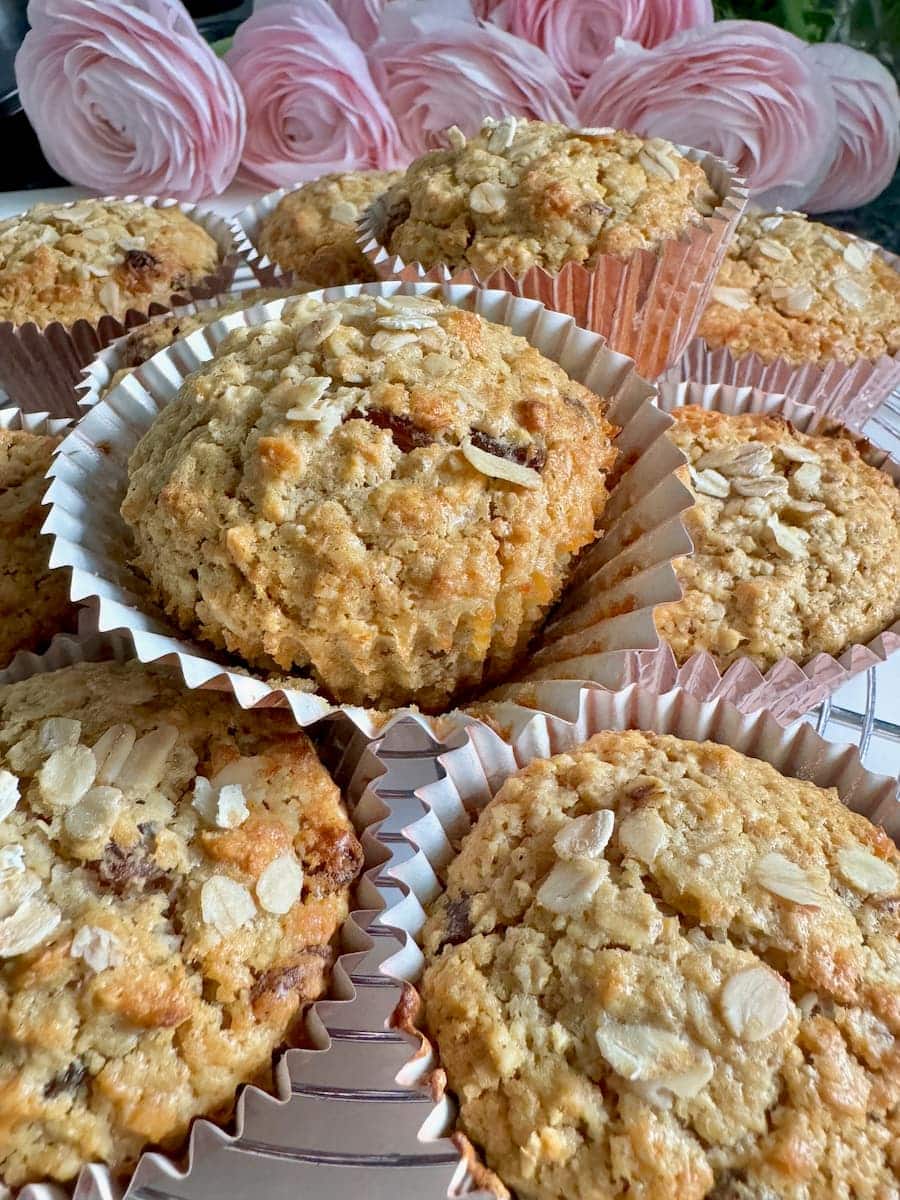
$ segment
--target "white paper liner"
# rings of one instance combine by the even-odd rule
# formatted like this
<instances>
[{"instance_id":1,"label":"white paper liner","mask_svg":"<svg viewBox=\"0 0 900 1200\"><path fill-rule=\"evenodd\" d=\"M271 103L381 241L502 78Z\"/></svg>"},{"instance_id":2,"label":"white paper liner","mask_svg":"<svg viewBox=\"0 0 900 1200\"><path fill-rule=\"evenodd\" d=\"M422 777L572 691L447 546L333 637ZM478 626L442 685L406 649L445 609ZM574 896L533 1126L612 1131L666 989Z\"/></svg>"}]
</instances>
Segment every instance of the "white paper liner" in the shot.
<instances>
[{"instance_id":1,"label":"white paper liner","mask_svg":"<svg viewBox=\"0 0 900 1200\"><path fill-rule=\"evenodd\" d=\"M572 315L581 326L602 333L612 348L633 358L640 373L652 380L679 358L697 327L726 250L748 198L748 189L731 165L709 153L686 146L676 146L685 157L701 165L709 181L722 200L711 216L674 238L665 239L656 250L637 250L626 256L604 255L593 268L567 262L558 273L534 266L518 277L501 268L482 278L471 268L453 270L441 264L428 269L418 262L408 263L385 248L385 231L390 212L384 196L368 207L359 221L359 244L380 278L477 284L537 299L551 309ZM252 247L260 219L274 207L267 196L242 214L242 229Z\"/></svg>"},{"instance_id":2,"label":"white paper liner","mask_svg":"<svg viewBox=\"0 0 900 1200\"><path fill-rule=\"evenodd\" d=\"M636 374L629 359L607 350L601 337L578 328L569 316L548 312L539 302L472 287L390 283L331 288L313 295L332 300L359 294L429 294L509 326L596 393L612 398L608 418L623 429L617 440L626 469L609 501L604 521L608 533L585 553L535 657L548 674L568 674L628 649L658 647L653 608L680 595L670 560L691 548L678 515L692 500L674 472L685 460L664 435L672 420L652 403L656 391ZM126 629L132 636L137 656L143 662L162 660L178 663L188 687L231 689L243 706L288 704L301 726L340 710L370 737L379 730L386 717L376 709L332 705L322 696L267 682L218 659L213 649L193 644L152 612L141 596L142 582L128 567L128 531L118 512L126 487L128 455L161 408L171 400L185 375L212 356L214 348L233 328L276 317L287 300L277 300L227 316L157 354L119 384L88 412L63 444L52 468L53 480L47 495L52 508L44 529L55 536L51 565L72 567L72 598L95 602L100 630Z\"/></svg>"},{"instance_id":3,"label":"white paper liner","mask_svg":"<svg viewBox=\"0 0 900 1200\"><path fill-rule=\"evenodd\" d=\"M688 381L704 384L723 383L738 387L755 387L771 393L786 393L796 402L812 406L821 414L859 430L900 384L900 352L871 359L861 358L850 364L832 361L822 365L812 362L798 365L779 358L767 363L755 352L736 358L726 346L714 348L697 336L688 343L682 356L665 374L665 381L674 383ZM900 257L877 246L877 252L895 270L900 271Z\"/></svg>"},{"instance_id":4,"label":"white paper liner","mask_svg":"<svg viewBox=\"0 0 900 1200\"><path fill-rule=\"evenodd\" d=\"M805 723L786 730L768 713L742 714L724 699L702 702L679 688L660 694L632 685L616 693L568 681L555 681L534 685L526 706L508 702L492 706L489 725L463 713L452 715L440 742L418 719L398 720L368 750L358 769L358 786L365 787L358 811L376 819L389 813L373 831L386 856L377 883L388 906L380 921L402 932L415 945L425 922L425 910L441 892L440 877L454 855L454 847L509 775L536 759L574 748L602 729L645 729L698 741L712 740L769 763L787 776L808 780L823 788L835 787L842 801L900 840L900 803L895 780L865 771L855 747L830 744ZM383 973L415 986L425 963L421 954L408 953L383 963ZM452 1131L452 1109L445 1108L446 1121L435 1130L445 1136ZM390 1148L390 1114L383 1115L385 1147Z\"/></svg>"},{"instance_id":5,"label":"white paper liner","mask_svg":"<svg viewBox=\"0 0 900 1200\"><path fill-rule=\"evenodd\" d=\"M12 402L29 411L48 410L57 416L76 416L78 411L75 389L82 368L90 362L101 348L154 313L165 311L167 306L154 303L146 310L129 309L123 321L104 315L97 324L81 319L69 327L55 321L42 328L31 322L16 326L9 322L0 322L0 385ZM230 223L225 218L194 205L154 196L129 195L103 197L108 201L140 202L160 209L176 206L215 239L221 254L220 267L200 283L172 297L174 303L213 295L231 288L253 286L253 274L238 255ZM57 207L70 207L80 201L70 201Z\"/></svg>"}]
</instances>

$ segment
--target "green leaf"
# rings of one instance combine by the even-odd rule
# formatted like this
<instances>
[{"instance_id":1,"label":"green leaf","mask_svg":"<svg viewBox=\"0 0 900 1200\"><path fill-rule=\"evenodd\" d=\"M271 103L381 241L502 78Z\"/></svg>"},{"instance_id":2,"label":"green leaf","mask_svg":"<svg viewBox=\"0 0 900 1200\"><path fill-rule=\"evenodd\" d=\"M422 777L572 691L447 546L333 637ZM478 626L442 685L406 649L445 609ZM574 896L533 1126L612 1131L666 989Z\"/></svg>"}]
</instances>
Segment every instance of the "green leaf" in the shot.
<instances>
[{"instance_id":1,"label":"green leaf","mask_svg":"<svg viewBox=\"0 0 900 1200\"><path fill-rule=\"evenodd\" d=\"M222 57L231 48L233 41L233 37L226 37L210 43L211 48L217 56Z\"/></svg>"}]
</instances>

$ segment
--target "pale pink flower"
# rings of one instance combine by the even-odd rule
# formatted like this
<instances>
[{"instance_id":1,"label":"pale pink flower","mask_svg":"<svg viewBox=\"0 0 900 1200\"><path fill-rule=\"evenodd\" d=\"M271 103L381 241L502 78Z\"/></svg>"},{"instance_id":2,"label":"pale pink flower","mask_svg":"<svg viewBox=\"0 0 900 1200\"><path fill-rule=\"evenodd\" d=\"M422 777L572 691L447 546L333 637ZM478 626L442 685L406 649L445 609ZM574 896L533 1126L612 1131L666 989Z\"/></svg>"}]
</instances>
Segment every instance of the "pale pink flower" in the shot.
<instances>
[{"instance_id":1,"label":"pale pink flower","mask_svg":"<svg viewBox=\"0 0 900 1200\"><path fill-rule=\"evenodd\" d=\"M603 61L614 51L617 36L646 46L655 46L681 30L713 22L712 0L538 0L476 0L475 11L510 32L540 47L554 63L577 96Z\"/></svg>"},{"instance_id":2,"label":"pale pink flower","mask_svg":"<svg viewBox=\"0 0 900 1200\"><path fill-rule=\"evenodd\" d=\"M364 50L368 50L377 38L381 14L386 0L330 0L334 10L344 23L353 38Z\"/></svg>"},{"instance_id":3,"label":"pale pink flower","mask_svg":"<svg viewBox=\"0 0 900 1200\"><path fill-rule=\"evenodd\" d=\"M807 52L830 78L837 105L839 148L823 183L805 203L809 211L820 212L862 205L880 194L893 177L900 155L900 98L897 85L891 74L875 57L850 47L834 43L810 45Z\"/></svg>"},{"instance_id":4,"label":"pale pink flower","mask_svg":"<svg viewBox=\"0 0 900 1200\"><path fill-rule=\"evenodd\" d=\"M295 0L261 6L238 29L226 59L245 96L248 114L247 136L241 167L241 178L266 187L284 186L331 171L377 168L390 169L402 165L404 158L395 121L372 80L364 53L325 0Z\"/></svg>"},{"instance_id":5,"label":"pale pink flower","mask_svg":"<svg viewBox=\"0 0 900 1200\"><path fill-rule=\"evenodd\" d=\"M579 114L584 125L614 125L709 150L733 163L749 181L756 200L764 206L796 207L818 188L834 156L838 136L835 104L828 78L807 52L807 43L769 24L750 21L723 21L683 32L650 50L624 41L589 82L580 99Z\"/></svg>"},{"instance_id":6,"label":"pale pink flower","mask_svg":"<svg viewBox=\"0 0 900 1200\"><path fill-rule=\"evenodd\" d=\"M510 114L572 124L577 123L569 87L543 51L491 24L482 25L474 18L468 4L453 0L393 0L384 7L380 37L370 53L373 72L399 124L405 143L414 154L420 154L434 144L439 131L454 123L470 134L477 131L484 115L499 117Z\"/></svg>"},{"instance_id":7,"label":"pale pink flower","mask_svg":"<svg viewBox=\"0 0 900 1200\"><path fill-rule=\"evenodd\" d=\"M16 57L16 75L22 103L49 164L66 179L107 193L142 193L193 200L224 191L235 174L245 135L244 101L230 73L203 40L181 2L171 0L29 0L28 17L31 26Z\"/></svg>"}]
</instances>

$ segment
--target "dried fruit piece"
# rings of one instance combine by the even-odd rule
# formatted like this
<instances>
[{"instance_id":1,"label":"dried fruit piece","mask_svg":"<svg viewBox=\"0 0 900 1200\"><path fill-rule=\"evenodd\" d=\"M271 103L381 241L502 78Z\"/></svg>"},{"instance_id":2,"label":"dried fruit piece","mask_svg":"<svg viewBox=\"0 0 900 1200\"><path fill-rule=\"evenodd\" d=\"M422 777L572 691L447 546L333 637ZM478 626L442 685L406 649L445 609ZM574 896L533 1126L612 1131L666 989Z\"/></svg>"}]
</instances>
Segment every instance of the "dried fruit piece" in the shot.
<instances>
[{"instance_id":1,"label":"dried fruit piece","mask_svg":"<svg viewBox=\"0 0 900 1200\"><path fill-rule=\"evenodd\" d=\"M156 788L162 778L167 760L178 739L178 728L168 724L162 724L135 742L115 781L122 790L148 791Z\"/></svg>"},{"instance_id":2,"label":"dried fruit piece","mask_svg":"<svg viewBox=\"0 0 900 1200\"><path fill-rule=\"evenodd\" d=\"M536 897L538 904L549 911L558 914L574 912L586 907L606 874L605 865L584 858L573 861L561 861L556 863L539 888Z\"/></svg>"},{"instance_id":3,"label":"dried fruit piece","mask_svg":"<svg viewBox=\"0 0 900 1200\"><path fill-rule=\"evenodd\" d=\"M81 722L73 719L54 717L43 721L38 732L38 745L41 750L49 754L60 748L77 744L81 733Z\"/></svg>"},{"instance_id":4,"label":"dried fruit piece","mask_svg":"<svg viewBox=\"0 0 900 1200\"><path fill-rule=\"evenodd\" d=\"M504 480L520 486L532 489L540 486L540 475L534 468L524 466L507 458L491 454L474 445L472 439L467 437L460 443L460 450L469 463L483 475Z\"/></svg>"},{"instance_id":5,"label":"dried fruit piece","mask_svg":"<svg viewBox=\"0 0 900 1200\"><path fill-rule=\"evenodd\" d=\"M122 792L118 788L110 786L97 786L90 789L81 800L67 811L64 818L64 826L68 834L73 838L80 841L92 841L100 837L107 839L115 823L122 802Z\"/></svg>"},{"instance_id":6,"label":"dried fruit piece","mask_svg":"<svg viewBox=\"0 0 900 1200\"><path fill-rule=\"evenodd\" d=\"M223 936L230 936L256 916L256 906L248 889L242 884L224 875L213 875L203 883L201 890L201 913L203 921L211 925Z\"/></svg>"},{"instance_id":7,"label":"dried fruit piece","mask_svg":"<svg viewBox=\"0 0 900 1200\"><path fill-rule=\"evenodd\" d=\"M620 824L618 830L618 842L625 851L644 863L651 864L668 839L668 828L655 810L645 809L628 815Z\"/></svg>"},{"instance_id":8,"label":"dried fruit piece","mask_svg":"<svg viewBox=\"0 0 900 1200\"><path fill-rule=\"evenodd\" d=\"M469 193L468 201L470 209L474 212L487 215L499 214L505 210L507 203L507 196L506 189L500 185L491 181L484 181L474 186Z\"/></svg>"},{"instance_id":9,"label":"dried fruit piece","mask_svg":"<svg viewBox=\"0 0 900 1200\"><path fill-rule=\"evenodd\" d=\"M81 958L96 973L120 965L123 959L122 947L116 936L104 928L93 926L82 926L73 938L69 952L73 958Z\"/></svg>"},{"instance_id":10,"label":"dried fruit piece","mask_svg":"<svg viewBox=\"0 0 900 1200\"><path fill-rule=\"evenodd\" d=\"M572 860L580 858L591 859L601 859L612 834L616 817L611 810L604 809L571 820L555 835L553 846L558 856L562 859Z\"/></svg>"},{"instance_id":11,"label":"dried fruit piece","mask_svg":"<svg viewBox=\"0 0 900 1200\"><path fill-rule=\"evenodd\" d=\"M267 912L280 915L288 912L301 895L304 877L302 867L293 855L285 854L274 859L264 870L257 881L256 892L261 907Z\"/></svg>"},{"instance_id":12,"label":"dried fruit piece","mask_svg":"<svg viewBox=\"0 0 900 1200\"><path fill-rule=\"evenodd\" d=\"M97 765L96 781L100 784L115 784L119 772L127 759L135 743L136 731L131 724L119 724L110 727L98 740L93 749Z\"/></svg>"},{"instance_id":13,"label":"dried fruit piece","mask_svg":"<svg viewBox=\"0 0 900 1200\"><path fill-rule=\"evenodd\" d=\"M727 980L722 990L720 1002L725 1023L734 1036L746 1042L754 1042L769 1037L783 1026L788 1017L790 1001L787 987L780 978L767 968L761 966L747 969L739 972Z\"/></svg>"},{"instance_id":14,"label":"dried fruit piece","mask_svg":"<svg viewBox=\"0 0 900 1200\"><path fill-rule=\"evenodd\" d=\"M883 895L893 893L898 887L898 877L891 865L859 846L852 846L841 849L837 857L838 870L845 881L864 894Z\"/></svg>"},{"instance_id":15,"label":"dried fruit piece","mask_svg":"<svg viewBox=\"0 0 900 1200\"><path fill-rule=\"evenodd\" d=\"M83 745L61 747L53 752L39 770L36 777L42 797L51 807L66 808L78 802L93 785L97 771L96 760L92 751Z\"/></svg>"},{"instance_id":16,"label":"dried fruit piece","mask_svg":"<svg viewBox=\"0 0 900 1200\"><path fill-rule=\"evenodd\" d=\"M712 468L697 471L694 467L689 467L690 476L694 487L697 492L717 498L723 499L728 497L730 493L730 484L727 478Z\"/></svg>"},{"instance_id":17,"label":"dried fruit piece","mask_svg":"<svg viewBox=\"0 0 900 1200\"><path fill-rule=\"evenodd\" d=\"M42 944L60 924L61 914L57 907L35 896L30 896L11 914L0 921L0 957L7 958L26 953Z\"/></svg>"},{"instance_id":18,"label":"dried fruit piece","mask_svg":"<svg viewBox=\"0 0 900 1200\"><path fill-rule=\"evenodd\" d=\"M829 894L825 887L799 866L778 852L770 852L765 855L755 864L754 877L761 886L774 895L801 906L817 909L825 902Z\"/></svg>"},{"instance_id":19,"label":"dried fruit piece","mask_svg":"<svg viewBox=\"0 0 900 1200\"><path fill-rule=\"evenodd\" d=\"M19 779L6 769L0 769L0 822L9 816L16 807L20 796Z\"/></svg>"},{"instance_id":20,"label":"dried fruit piece","mask_svg":"<svg viewBox=\"0 0 900 1200\"><path fill-rule=\"evenodd\" d=\"M415 449L430 445L434 440L429 432L416 424L411 417L376 408L370 408L364 411L355 408L348 415L347 420L361 419L390 432L394 443L401 452L408 453Z\"/></svg>"},{"instance_id":21,"label":"dried fruit piece","mask_svg":"<svg viewBox=\"0 0 900 1200\"><path fill-rule=\"evenodd\" d=\"M736 287L714 286L711 293L711 299L737 311L742 311L750 307L753 302L753 298L747 289Z\"/></svg>"}]
</instances>

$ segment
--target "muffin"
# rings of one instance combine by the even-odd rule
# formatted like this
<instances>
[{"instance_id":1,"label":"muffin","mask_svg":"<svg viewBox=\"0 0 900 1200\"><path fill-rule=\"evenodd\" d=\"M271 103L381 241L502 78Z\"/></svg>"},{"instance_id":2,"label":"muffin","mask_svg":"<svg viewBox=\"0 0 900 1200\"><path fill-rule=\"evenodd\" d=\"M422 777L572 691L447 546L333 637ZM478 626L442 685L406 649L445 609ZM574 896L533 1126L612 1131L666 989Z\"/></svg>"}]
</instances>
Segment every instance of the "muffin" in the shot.
<instances>
[{"instance_id":1,"label":"muffin","mask_svg":"<svg viewBox=\"0 0 900 1200\"><path fill-rule=\"evenodd\" d=\"M0 429L0 665L4 665L20 650L41 650L56 633L74 628L75 611L69 602L69 572L49 569L51 539L40 532L46 513L41 501L48 486L45 476L55 447L61 439L55 436L32 433L22 429Z\"/></svg>"},{"instance_id":2,"label":"muffin","mask_svg":"<svg viewBox=\"0 0 900 1200\"><path fill-rule=\"evenodd\" d=\"M328 305L309 297L287 305L280 319L233 331L158 416L133 452L122 514L134 537L134 565L149 582L152 596L181 628L263 670L298 670L338 703L443 707L451 696L508 671L561 591L575 554L592 540L607 497L606 477L615 457L605 403L509 329L424 296L361 296Z\"/></svg>"},{"instance_id":3,"label":"muffin","mask_svg":"<svg viewBox=\"0 0 900 1200\"><path fill-rule=\"evenodd\" d=\"M739 658L748 658L763 672L784 657L802 665L821 652L837 657L853 643L866 643L900 618L900 492L887 474L865 463L852 436L842 430L814 435L803 434L782 418L751 413L736 415L687 406L672 412L675 423L669 434L691 463L682 473L696 500L682 516L694 545L694 554L674 562L684 599L656 609L657 628L681 664L697 651L708 651L722 670Z\"/></svg>"},{"instance_id":4,"label":"muffin","mask_svg":"<svg viewBox=\"0 0 900 1200\"><path fill-rule=\"evenodd\" d=\"M791 364L840 362L846 364L900 351L900 273L881 257L875 246L796 213L751 213L743 216L725 258L697 332L711 348L726 347L736 359L755 352L766 364L780 358Z\"/></svg>"},{"instance_id":5,"label":"muffin","mask_svg":"<svg viewBox=\"0 0 900 1200\"><path fill-rule=\"evenodd\" d=\"M348 912L348 890L362 857L336 788L288 712L245 712L223 695L183 691L167 670L104 663L75 666L0 688L0 893L3 905L0 934L0 1178L11 1187L36 1179L72 1180L85 1162L105 1162L116 1174L129 1168L147 1143L176 1149L197 1114L227 1118L241 1082L270 1083L272 1053L290 1037L305 1004L324 992L333 958L333 937Z\"/></svg>"},{"instance_id":6,"label":"muffin","mask_svg":"<svg viewBox=\"0 0 900 1200\"><path fill-rule=\"evenodd\" d=\"M123 338L117 361L122 364L114 373L109 382L100 392L101 397L159 351L228 314L281 297L298 293L301 289L257 288L240 293L233 300L189 314L179 313L162 314L134 328Z\"/></svg>"},{"instance_id":7,"label":"muffin","mask_svg":"<svg viewBox=\"0 0 900 1200\"><path fill-rule=\"evenodd\" d=\"M173 294L200 285L220 264L220 250L214 238L175 206L157 208L138 202L85 199L69 205L38 204L24 214L0 222L0 320L18 325L33 321L39 328L56 321L68 326L81 319L96 323L106 314L121 320L131 308L145 313L152 303L168 306Z\"/></svg>"},{"instance_id":8,"label":"muffin","mask_svg":"<svg viewBox=\"0 0 900 1200\"><path fill-rule=\"evenodd\" d=\"M603 733L568 754L535 762L506 781L464 841L423 932L426 967L421 986L425 1020L459 1105L459 1125L520 1200L584 1200L640 1196L647 1200L832 1200L839 1196L894 1197L900 1163L900 1009L900 854L884 832L843 806L834 791L782 776L773 767L724 746L641 732Z\"/></svg>"},{"instance_id":9,"label":"muffin","mask_svg":"<svg viewBox=\"0 0 900 1200\"><path fill-rule=\"evenodd\" d=\"M388 215L384 245L407 263L417 262L428 268L442 263L453 269L469 267L483 276L502 268L517 277L533 266L556 272L567 262L592 267L602 255L629 255L640 249L656 250L663 241L677 237L712 213L719 200L700 165L682 156L670 142L612 130L576 130L560 125L506 117L500 123L488 118L477 136L468 140L455 129L451 147L426 153L411 164L402 180L388 191L384 203Z\"/></svg>"},{"instance_id":10,"label":"muffin","mask_svg":"<svg viewBox=\"0 0 900 1200\"><path fill-rule=\"evenodd\" d=\"M302 185L282 198L272 213L261 222L257 248L281 268L293 270L297 280L312 286L321 287L376 280L375 272L357 245L356 221L366 207L379 195L403 176L397 171L356 171L330 174Z\"/></svg>"}]
</instances>

